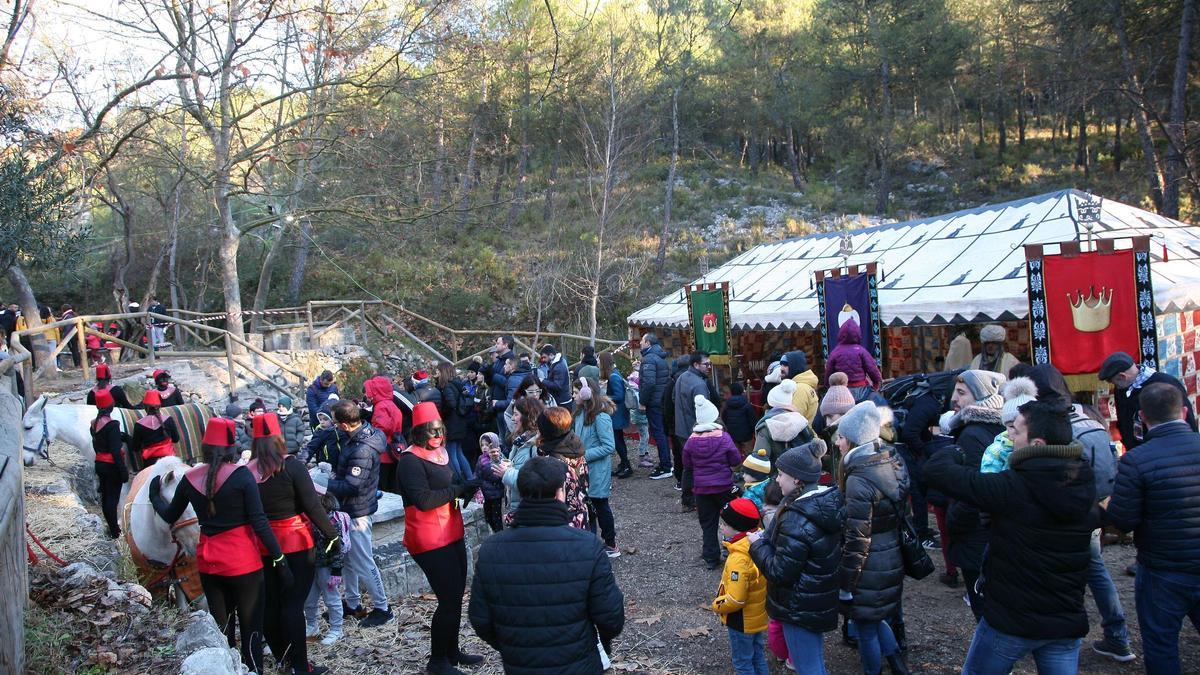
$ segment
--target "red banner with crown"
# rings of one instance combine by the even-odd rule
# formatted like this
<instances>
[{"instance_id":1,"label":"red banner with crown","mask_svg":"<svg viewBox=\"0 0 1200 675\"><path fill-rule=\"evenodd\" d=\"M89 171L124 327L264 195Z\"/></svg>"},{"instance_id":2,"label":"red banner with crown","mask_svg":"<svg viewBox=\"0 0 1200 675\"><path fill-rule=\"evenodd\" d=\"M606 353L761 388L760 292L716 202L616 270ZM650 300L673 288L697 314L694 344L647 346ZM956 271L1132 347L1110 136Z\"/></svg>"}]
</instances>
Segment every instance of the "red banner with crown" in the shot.
<instances>
[{"instance_id":1,"label":"red banner with crown","mask_svg":"<svg viewBox=\"0 0 1200 675\"><path fill-rule=\"evenodd\" d=\"M1148 242L1136 237L1132 240L1101 239L1089 244L1066 242L1058 244L1058 254L1047 253L1045 249L1052 245L1026 245L1029 287L1031 341L1035 363L1051 363L1065 375L1097 373L1104 359L1114 351L1125 351L1140 361L1153 360L1156 348L1153 300L1149 279Z\"/></svg>"}]
</instances>

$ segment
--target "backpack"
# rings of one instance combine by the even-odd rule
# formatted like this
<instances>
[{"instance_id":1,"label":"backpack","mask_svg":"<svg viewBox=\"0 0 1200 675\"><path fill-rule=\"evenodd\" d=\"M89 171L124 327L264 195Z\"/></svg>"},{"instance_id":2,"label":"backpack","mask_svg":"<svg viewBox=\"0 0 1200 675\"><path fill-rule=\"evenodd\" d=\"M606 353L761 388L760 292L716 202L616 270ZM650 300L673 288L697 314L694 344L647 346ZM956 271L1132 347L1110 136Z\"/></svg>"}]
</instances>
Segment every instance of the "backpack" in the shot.
<instances>
[{"instance_id":1,"label":"backpack","mask_svg":"<svg viewBox=\"0 0 1200 675\"><path fill-rule=\"evenodd\" d=\"M1114 444L1106 429L1099 427L1087 428L1076 432L1076 424L1092 419L1079 413L1078 408L1073 408L1071 415L1074 439L1079 441L1083 447L1082 459L1090 464L1093 470L1096 490L1096 500L1100 501L1110 496L1113 492L1118 462Z\"/></svg>"},{"instance_id":2,"label":"backpack","mask_svg":"<svg viewBox=\"0 0 1200 675\"><path fill-rule=\"evenodd\" d=\"M625 393L625 405L629 410L634 411L639 410L640 406L640 396L639 387L631 386L627 381Z\"/></svg>"},{"instance_id":3,"label":"backpack","mask_svg":"<svg viewBox=\"0 0 1200 675\"><path fill-rule=\"evenodd\" d=\"M927 374L919 373L897 378L883 387L879 392L894 412L894 428L898 438L908 412L919 398L928 393L935 397L944 410L959 376L967 368L961 368L950 371L944 371Z\"/></svg>"}]
</instances>

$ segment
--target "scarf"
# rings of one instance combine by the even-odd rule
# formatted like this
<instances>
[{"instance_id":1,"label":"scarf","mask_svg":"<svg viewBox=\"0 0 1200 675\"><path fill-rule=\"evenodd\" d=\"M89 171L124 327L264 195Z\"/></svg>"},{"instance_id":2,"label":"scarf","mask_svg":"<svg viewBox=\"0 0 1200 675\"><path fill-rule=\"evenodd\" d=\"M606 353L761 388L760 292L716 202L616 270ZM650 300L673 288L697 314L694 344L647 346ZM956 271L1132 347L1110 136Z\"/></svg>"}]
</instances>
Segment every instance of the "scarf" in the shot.
<instances>
[{"instance_id":1,"label":"scarf","mask_svg":"<svg viewBox=\"0 0 1200 675\"><path fill-rule=\"evenodd\" d=\"M1126 397L1130 397L1142 387L1150 377L1158 371L1144 364L1140 368L1138 374L1130 385L1125 391Z\"/></svg>"}]
</instances>

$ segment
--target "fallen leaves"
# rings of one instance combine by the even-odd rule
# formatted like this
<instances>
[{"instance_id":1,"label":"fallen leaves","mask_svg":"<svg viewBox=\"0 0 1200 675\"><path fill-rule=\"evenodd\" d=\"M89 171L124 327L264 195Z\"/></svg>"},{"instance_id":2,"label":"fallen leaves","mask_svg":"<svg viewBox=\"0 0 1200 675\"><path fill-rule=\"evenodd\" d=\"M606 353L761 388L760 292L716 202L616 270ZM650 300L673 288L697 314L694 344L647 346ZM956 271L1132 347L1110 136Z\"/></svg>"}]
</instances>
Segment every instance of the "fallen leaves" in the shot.
<instances>
[{"instance_id":1,"label":"fallen leaves","mask_svg":"<svg viewBox=\"0 0 1200 675\"><path fill-rule=\"evenodd\" d=\"M662 613L658 613L653 615L634 619L634 623L649 626L659 623L663 617Z\"/></svg>"},{"instance_id":2,"label":"fallen leaves","mask_svg":"<svg viewBox=\"0 0 1200 675\"><path fill-rule=\"evenodd\" d=\"M708 636L711 632L710 628L706 626L686 628L677 632L677 636L682 639L690 639L701 636Z\"/></svg>"}]
</instances>

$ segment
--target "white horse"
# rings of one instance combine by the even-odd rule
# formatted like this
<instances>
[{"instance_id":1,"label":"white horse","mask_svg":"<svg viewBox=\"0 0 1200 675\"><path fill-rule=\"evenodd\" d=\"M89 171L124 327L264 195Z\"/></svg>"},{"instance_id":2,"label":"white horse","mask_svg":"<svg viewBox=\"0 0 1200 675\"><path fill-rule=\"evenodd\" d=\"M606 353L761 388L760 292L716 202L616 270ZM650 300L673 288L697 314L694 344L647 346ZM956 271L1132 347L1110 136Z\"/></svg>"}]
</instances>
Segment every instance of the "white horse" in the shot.
<instances>
[{"instance_id":1,"label":"white horse","mask_svg":"<svg viewBox=\"0 0 1200 675\"><path fill-rule=\"evenodd\" d=\"M95 459L89 427L97 414L96 406L81 404L69 404L47 405L48 397L42 394L26 412L23 419L24 428L23 461L26 466L31 466L38 457L49 460L49 446L52 441L62 441L79 449L84 459L89 463ZM122 428L122 433L129 433L121 416L115 416Z\"/></svg>"},{"instance_id":2,"label":"white horse","mask_svg":"<svg viewBox=\"0 0 1200 675\"><path fill-rule=\"evenodd\" d=\"M151 569L138 568L149 578L159 576L160 570L155 566L166 566L179 561L178 553L184 554L194 562L200 531L195 512L189 504L179 520L172 524L166 523L155 511L149 497L149 484L155 476L160 477L160 493L163 499L169 502L185 477L186 472L192 468L177 457L164 457L138 475L134 482L139 486L122 504L122 525L127 541L151 564ZM182 590L177 588L177 598L183 598Z\"/></svg>"}]
</instances>

